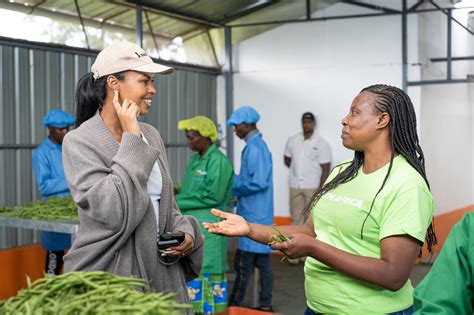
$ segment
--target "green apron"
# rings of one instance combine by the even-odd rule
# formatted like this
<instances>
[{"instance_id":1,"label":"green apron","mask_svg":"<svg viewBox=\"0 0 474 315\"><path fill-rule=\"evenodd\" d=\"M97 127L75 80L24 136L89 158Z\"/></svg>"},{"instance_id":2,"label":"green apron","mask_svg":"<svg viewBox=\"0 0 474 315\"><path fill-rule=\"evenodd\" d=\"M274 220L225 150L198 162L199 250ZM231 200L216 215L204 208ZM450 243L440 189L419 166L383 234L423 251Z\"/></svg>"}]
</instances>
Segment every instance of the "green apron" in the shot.
<instances>
[{"instance_id":1,"label":"green apron","mask_svg":"<svg viewBox=\"0 0 474 315\"><path fill-rule=\"evenodd\" d=\"M220 220L210 213L210 209L215 208L225 211L229 211L229 202L232 190L233 174L233 168L230 162L224 154L213 143L204 156L200 158L199 154L194 155L189 162L186 170L182 187L180 192L176 198L177 203L183 215L190 215L196 218L200 224L202 232L205 238L204 247L204 259L201 274L205 273L216 274L223 274L228 270L227 253L227 238L210 233L202 227L202 222L216 222Z\"/></svg>"}]
</instances>

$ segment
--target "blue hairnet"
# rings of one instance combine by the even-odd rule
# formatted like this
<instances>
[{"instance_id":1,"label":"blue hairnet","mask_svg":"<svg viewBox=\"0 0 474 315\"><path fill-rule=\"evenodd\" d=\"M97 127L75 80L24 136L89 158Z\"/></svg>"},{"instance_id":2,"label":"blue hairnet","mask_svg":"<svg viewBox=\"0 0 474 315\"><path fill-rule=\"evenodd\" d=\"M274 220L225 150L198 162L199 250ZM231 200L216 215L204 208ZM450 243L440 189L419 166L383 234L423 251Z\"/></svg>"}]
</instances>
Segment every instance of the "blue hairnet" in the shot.
<instances>
[{"instance_id":1,"label":"blue hairnet","mask_svg":"<svg viewBox=\"0 0 474 315\"><path fill-rule=\"evenodd\" d=\"M260 120L260 116L257 111L253 108L249 106L243 106L234 111L231 116L227 122L227 126L238 125L245 123L252 124L256 123Z\"/></svg>"},{"instance_id":2,"label":"blue hairnet","mask_svg":"<svg viewBox=\"0 0 474 315\"><path fill-rule=\"evenodd\" d=\"M54 110L49 111L47 115L43 118L43 122L46 127L51 126L51 127L62 128L68 127L74 124L76 120L75 117L63 111L58 109L54 109Z\"/></svg>"}]
</instances>

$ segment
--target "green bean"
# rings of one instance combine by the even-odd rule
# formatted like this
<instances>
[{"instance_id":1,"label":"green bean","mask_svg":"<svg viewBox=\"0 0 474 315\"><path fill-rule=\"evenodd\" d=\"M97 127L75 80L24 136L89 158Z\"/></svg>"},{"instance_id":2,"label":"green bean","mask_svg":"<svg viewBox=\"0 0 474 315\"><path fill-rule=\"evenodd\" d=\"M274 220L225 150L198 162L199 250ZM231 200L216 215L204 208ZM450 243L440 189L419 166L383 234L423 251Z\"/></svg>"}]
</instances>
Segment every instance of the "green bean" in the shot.
<instances>
[{"instance_id":1,"label":"green bean","mask_svg":"<svg viewBox=\"0 0 474 315\"><path fill-rule=\"evenodd\" d=\"M274 226L272 226L273 230L275 230L277 234L274 234L270 236L268 243L268 245L271 245L276 243L285 242L292 242L292 240L283 234L279 229ZM281 260L281 262L288 260L288 256L284 255Z\"/></svg>"},{"instance_id":2,"label":"green bean","mask_svg":"<svg viewBox=\"0 0 474 315\"><path fill-rule=\"evenodd\" d=\"M40 201L31 203L14 208L4 207L0 207L0 215L6 217L36 220L59 220L76 221L78 220L77 211L77 207L71 197L55 197L54 198L50 198L46 201Z\"/></svg>"},{"instance_id":3,"label":"green bean","mask_svg":"<svg viewBox=\"0 0 474 315\"><path fill-rule=\"evenodd\" d=\"M16 296L0 304L0 314L43 314L47 315L60 314L84 314L105 315L118 314L122 315L129 314L143 314L147 315L166 314L179 314L179 310L189 308L189 305L176 303L174 293L142 293L134 289L147 287L146 281L142 279L115 276L105 272L71 272L58 276L46 276L33 282L29 280L27 289L20 290Z\"/></svg>"}]
</instances>

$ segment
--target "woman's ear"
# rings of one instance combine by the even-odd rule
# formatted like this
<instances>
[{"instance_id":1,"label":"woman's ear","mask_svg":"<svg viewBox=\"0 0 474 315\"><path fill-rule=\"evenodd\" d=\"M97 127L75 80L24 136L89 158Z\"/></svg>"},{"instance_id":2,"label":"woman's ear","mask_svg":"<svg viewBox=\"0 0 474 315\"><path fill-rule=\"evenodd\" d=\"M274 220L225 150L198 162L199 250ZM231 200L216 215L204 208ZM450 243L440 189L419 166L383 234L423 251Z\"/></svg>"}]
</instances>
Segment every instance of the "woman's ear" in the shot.
<instances>
[{"instance_id":1,"label":"woman's ear","mask_svg":"<svg viewBox=\"0 0 474 315\"><path fill-rule=\"evenodd\" d=\"M119 90L119 81L115 76L111 75L107 77L107 85L110 89L115 90Z\"/></svg>"},{"instance_id":2,"label":"woman's ear","mask_svg":"<svg viewBox=\"0 0 474 315\"><path fill-rule=\"evenodd\" d=\"M378 116L377 129L382 129L386 127L390 122L390 116L386 111Z\"/></svg>"}]
</instances>

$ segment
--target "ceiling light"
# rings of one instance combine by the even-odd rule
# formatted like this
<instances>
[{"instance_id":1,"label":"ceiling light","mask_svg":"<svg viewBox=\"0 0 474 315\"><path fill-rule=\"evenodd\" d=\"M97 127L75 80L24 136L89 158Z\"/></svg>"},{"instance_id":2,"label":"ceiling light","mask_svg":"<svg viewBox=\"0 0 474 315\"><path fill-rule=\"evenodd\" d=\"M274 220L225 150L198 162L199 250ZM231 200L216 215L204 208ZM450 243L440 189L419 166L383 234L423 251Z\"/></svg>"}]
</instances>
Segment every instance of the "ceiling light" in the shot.
<instances>
[{"instance_id":1,"label":"ceiling light","mask_svg":"<svg viewBox=\"0 0 474 315\"><path fill-rule=\"evenodd\" d=\"M178 45L182 45L183 44L183 40L182 37L178 36L178 37L173 38L171 42L174 44Z\"/></svg>"}]
</instances>

